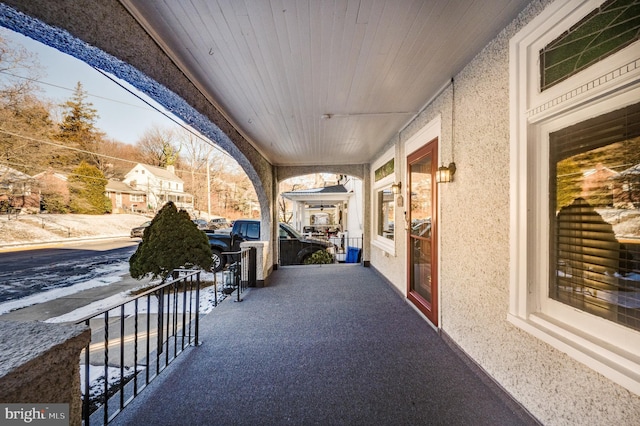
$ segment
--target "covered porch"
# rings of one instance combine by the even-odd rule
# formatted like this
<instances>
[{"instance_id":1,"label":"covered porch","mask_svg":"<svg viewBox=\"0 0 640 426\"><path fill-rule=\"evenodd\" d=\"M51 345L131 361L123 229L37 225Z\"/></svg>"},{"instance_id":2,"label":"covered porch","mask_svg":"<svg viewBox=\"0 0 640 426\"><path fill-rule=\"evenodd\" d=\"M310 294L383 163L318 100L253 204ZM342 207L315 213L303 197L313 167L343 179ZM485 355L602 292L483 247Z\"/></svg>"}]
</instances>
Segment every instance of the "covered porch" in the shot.
<instances>
[{"instance_id":1,"label":"covered porch","mask_svg":"<svg viewBox=\"0 0 640 426\"><path fill-rule=\"evenodd\" d=\"M202 319L200 325L201 346L191 348L173 363L115 418L112 424L184 424L199 425L222 424L379 424L433 424L516 425L537 424L535 420L462 355L447 344L446 336L441 336L372 269L341 265L325 265L316 267L283 267L273 273L272 285L243 293L243 303L227 301Z\"/></svg>"},{"instance_id":2,"label":"covered porch","mask_svg":"<svg viewBox=\"0 0 640 426\"><path fill-rule=\"evenodd\" d=\"M291 204L291 225L299 232L309 236L327 238L341 234L346 234L354 236L362 236L363 232L362 205L363 205L362 180L352 178L347 181L347 185L342 183L318 188L297 190L284 192L280 194L282 198L288 200Z\"/></svg>"}]
</instances>

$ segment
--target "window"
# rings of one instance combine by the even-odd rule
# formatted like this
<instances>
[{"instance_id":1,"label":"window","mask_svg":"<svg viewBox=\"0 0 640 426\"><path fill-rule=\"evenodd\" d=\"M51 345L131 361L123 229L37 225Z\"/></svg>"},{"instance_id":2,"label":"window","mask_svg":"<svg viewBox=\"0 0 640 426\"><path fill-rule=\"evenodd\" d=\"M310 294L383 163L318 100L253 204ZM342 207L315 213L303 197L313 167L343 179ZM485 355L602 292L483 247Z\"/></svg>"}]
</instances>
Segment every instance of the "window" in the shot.
<instances>
[{"instance_id":1,"label":"window","mask_svg":"<svg viewBox=\"0 0 640 426\"><path fill-rule=\"evenodd\" d=\"M394 173L395 166L394 165L394 158L391 159L381 166L375 169L374 174L375 180L376 182L381 180L386 177Z\"/></svg>"},{"instance_id":2,"label":"window","mask_svg":"<svg viewBox=\"0 0 640 426\"><path fill-rule=\"evenodd\" d=\"M511 183L511 232L509 321L578 360L635 393L640 395L640 358L636 355L640 342L640 292L639 253L634 239L639 236L638 228L633 226L640 211L634 200L635 171L640 169L638 117L640 93L640 42L623 43L583 65L570 67L571 72L543 76L546 59L539 56L544 49L575 30L600 35L600 40L616 42L621 32L609 30L612 24L600 19L588 21L605 7L627 9L623 2L598 0L579 2L559 0L552 3L537 17L514 36L510 43ZM563 53L552 60L563 64Z\"/></svg>"},{"instance_id":3,"label":"window","mask_svg":"<svg viewBox=\"0 0 640 426\"><path fill-rule=\"evenodd\" d=\"M243 236L247 239L254 240L258 240L260 237L260 222L244 222L246 223L241 223L238 230L238 234Z\"/></svg>"},{"instance_id":4,"label":"window","mask_svg":"<svg viewBox=\"0 0 640 426\"><path fill-rule=\"evenodd\" d=\"M260 237L260 223L256 222L250 222L252 223L248 223L246 237L250 239L259 239Z\"/></svg>"},{"instance_id":5,"label":"window","mask_svg":"<svg viewBox=\"0 0 640 426\"><path fill-rule=\"evenodd\" d=\"M392 240L394 239L394 222L395 218L394 195L390 187L377 191L377 203L376 201L377 208L376 215L379 219L377 225L377 234L378 236Z\"/></svg>"},{"instance_id":6,"label":"window","mask_svg":"<svg viewBox=\"0 0 640 426\"><path fill-rule=\"evenodd\" d=\"M550 264L556 266L550 280L549 297L570 306L636 330L640 330L640 191L624 191L640 182L640 122L640 103L585 121L550 134L550 213L551 253Z\"/></svg>"},{"instance_id":7,"label":"window","mask_svg":"<svg viewBox=\"0 0 640 426\"><path fill-rule=\"evenodd\" d=\"M544 90L559 82L600 61L608 56L640 39L640 0L608 0L595 9L579 22L543 48L540 52L541 82L541 90Z\"/></svg>"},{"instance_id":8,"label":"window","mask_svg":"<svg viewBox=\"0 0 640 426\"><path fill-rule=\"evenodd\" d=\"M144 202L144 196L140 194L131 194L130 197L130 201L135 202Z\"/></svg>"},{"instance_id":9,"label":"window","mask_svg":"<svg viewBox=\"0 0 640 426\"><path fill-rule=\"evenodd\" d=\"M391 186L394 182L395 177L394 154L394 149L391 149L372 165L373 194L372 201L372 209L374 214L373 221L373 236L372 243L383 250L391 254L395 254L395 218L396 214L395 203L395 196L392 191Z\"/></svg>"}]
</instances>

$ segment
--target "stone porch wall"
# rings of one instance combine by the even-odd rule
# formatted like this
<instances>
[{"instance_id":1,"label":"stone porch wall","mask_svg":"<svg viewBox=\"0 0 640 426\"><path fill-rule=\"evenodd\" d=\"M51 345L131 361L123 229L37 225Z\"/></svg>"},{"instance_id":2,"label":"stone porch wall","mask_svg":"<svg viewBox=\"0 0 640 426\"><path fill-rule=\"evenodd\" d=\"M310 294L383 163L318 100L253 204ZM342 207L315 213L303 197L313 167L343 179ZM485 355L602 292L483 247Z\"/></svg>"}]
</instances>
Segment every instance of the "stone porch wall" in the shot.
<instances>
[{"instance_id":1,"label":"stone porch wall","mask_svg":"<svg viewBox=\"0 0 640 426\"><path fill-rule=\"evenodd\" d=\"M91 334L89 328L83 325L66 325L35 322L20 322L0 321L0 403L50 404L57 403L69 404L70 425L81 425L82 411L79 360L82 349L90 342Z\"/></svg>"}]
</instances>

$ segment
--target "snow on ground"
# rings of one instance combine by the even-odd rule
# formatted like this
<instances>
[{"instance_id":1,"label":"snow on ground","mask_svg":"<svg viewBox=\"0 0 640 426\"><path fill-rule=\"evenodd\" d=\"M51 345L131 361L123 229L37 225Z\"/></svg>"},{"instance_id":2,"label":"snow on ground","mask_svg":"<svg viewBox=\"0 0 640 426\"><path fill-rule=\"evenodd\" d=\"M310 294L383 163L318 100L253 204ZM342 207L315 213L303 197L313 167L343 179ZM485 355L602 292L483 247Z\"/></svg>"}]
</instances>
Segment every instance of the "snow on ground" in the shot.
<instances>
[{"instance_id":1,"label":"snow on ground","mask_svg":"<svg viewBox=\"0 0 640 426\"><path fill-rule=\"evenodd\" d=\"M49 290L36 293L36 294L18 299L0 303L0 315L19 309L67 296L95 287L106 286L113 283L121 281L123 277L128 271L129 266L127 262L119 262L102 268L101 276L67 287L53 288Z\"/></svg>"},{"instance_id":2,"label":"snow on ground","mask_svg":"<svg viewBox=\"0 0 640 426\"><path fill-rule=\"evenodd\" d=\"M75 322L88 317L99 313L114 306L118 306L128 301L133 300L134 296L130 296L130 291L126 291L92 303L60 316L48 319L44 322L52 323ZM214 308L216 286L208 286L200 289L200 301L199 310L201 314L207 314ZM149 309L147 309L146 298L143 303L139 303L138 314L158 314L158 301L156 297L151 297ZM217 299L218 303L226 297L221 291L222 287L220 284L222 273L218 273L216 278L218 283L217 288ZM201 282L214 282L214 273L203 273L201 275ZM125 316L134 315L134 303L128 303L125 307ZM168 300L169 296L165 295L165 311L173 312L171 304ZM109 316L120 316L120 309L114 309L114 313L110 312ZM182 313L182 300L180 300L178 308L178 313ZM195 301L195 291L192 295L192 300ZM0 315L2 312L3 305L0 305Z\"/></svg>"},{"instance_id":3,"label":"snow on ground","mask_svg":"<svg viewBox=\"0 0 640 426\"><path fill-rule=\"evenodd\" d=\"M606 221L611 224L615 232L616 238L636 238L640 237L640 209L625 209L599 208L595 210L602 216L602 218Z\"/></svg>"},{"instance_id":4,"label":"snow on ground","mask_svg":"<svg viewBox=\"0 0 640 426\"><path fill-rule=\"evenodd\" d=\"M15 216L0 215L0 245L13 245L42 243L92 237L96 238L129 236L131 228L138 226L151 218L143 215L134 214L87 215L73 214L20 214Z\"/></svg>"},{"instance_id":5,"label":"snow on ground","mask_svg":"<svg viewBox=\"0 0 640 426\"><path fill-rule=\"evenodd\" d=\"M89 410L92 412L101 405L101 399L104 394L105 382L105 369L103 365L89 365L89 393L90 405L95 406ZM120 367L107 367L107 378L108 388L111 390L119 385L121 379L125 382L129 380L136 372L133 367L124 367L122 378ZM84 365L80 365L81 393L84 398L85 390L85 379L86 373ZM137 366L137 374L146 369L142 366Z\"/></svg>"},{"instance_id":6,"label":"snow on ground","mask_svg":"<svg viewBox=\"0 0 640 426\"><path fill-rule=\"evenodd\" d=\"M150 219L144 215L132 214L92 215L66 214L39 214L35 215L19 214L17 220L15 216L0 215L0 247L57 242L68 240L117 237L129 236L130 229L139 225ZM63 288L55 288L30 296L0 304L0 315L14 310L74 294L94 287L105 286L122 280L128 274L129 262L119 262L106 266L107 270L99 272L101 276ZM62 322L80 319L106 308L122 302L129 298L128 294L122 293L94 303L67 314L61 319L50 318L49 322ZM213 289L204 288L201 295L201 313L211 312L214 298ZM214 281L213 273L203 273L200 281ZM224 298L218 284L219 301ZM143 280L141 286L149 285L149 280ZM218 283L222 276L217 275Z\"/></svg>"}]
</instances>

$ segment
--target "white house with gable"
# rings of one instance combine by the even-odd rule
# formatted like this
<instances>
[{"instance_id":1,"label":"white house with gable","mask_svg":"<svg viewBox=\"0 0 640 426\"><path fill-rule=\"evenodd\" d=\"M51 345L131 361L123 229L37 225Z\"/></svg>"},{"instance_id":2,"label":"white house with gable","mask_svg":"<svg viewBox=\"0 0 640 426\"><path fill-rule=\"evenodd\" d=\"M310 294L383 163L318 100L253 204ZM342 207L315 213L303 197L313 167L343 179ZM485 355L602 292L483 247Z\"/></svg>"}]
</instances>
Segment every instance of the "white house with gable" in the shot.
<instances>
[{"instance_id":1,"label":"white house with gable","mask_svg":"<svg viewBox=\"0 0 640 426\"><path fill-rule=\"evenodd\" d=\"M175 174L174 166L168 166L164 168L138 163L134 168L125 175L123 182L136 190L144 191L146 195L148 209L156 211L160 209L166 202L171 201L175 204L178 209L184 209L190 212L194 209L194 202L193 195L188 193L184 192L184 181Z\"/></svg>"}]
</instances>

